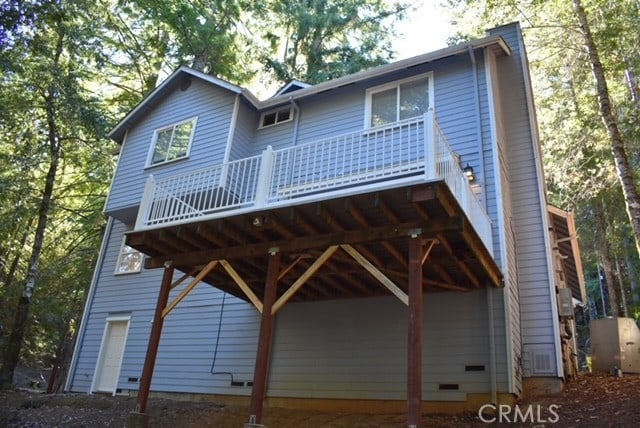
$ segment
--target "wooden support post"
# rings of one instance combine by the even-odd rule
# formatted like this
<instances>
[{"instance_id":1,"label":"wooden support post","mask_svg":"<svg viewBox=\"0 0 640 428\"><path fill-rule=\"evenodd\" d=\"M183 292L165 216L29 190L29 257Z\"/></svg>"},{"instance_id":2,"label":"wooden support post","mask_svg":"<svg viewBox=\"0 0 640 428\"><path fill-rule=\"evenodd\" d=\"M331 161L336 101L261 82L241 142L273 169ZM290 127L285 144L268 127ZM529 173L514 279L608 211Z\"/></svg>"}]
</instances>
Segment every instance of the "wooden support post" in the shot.
<instances>
[{"instance_id":1,"label":"wooden support post","mask_svg":"<svg viewBox=\"0 0 640 428\"><path fill-rule=\"evenodd\" d=\"M267 276L266 280L260 329L260 333L257 352L254 374L253 386L250 407L250 418L249 422L255 424L260 424L262 419L264 400L267 388L267 381L275 316L272 312L272 308L277 296L277 284L280 267L281 255L278 250L270 250L269 254Z\"/></svg>"},{"instance_id":2,"label":"wooden support post","mask_svg":"<svg viewBox=\"0 0 640 428\"><path fill-rule=\"evenodd\" d=\"M408 285L409 307L408 334L408 374L407 389L408 411L408 426L417 428L421 425L422 385L422 360L423 338L423 306L422 277L422 250L421 237L413 234L409 239L409 257L408 272L409 276Z\"/></svg>"},{"instance_id":3,"label":"wooden support post","mask_svg":"<svg viewBox=\"0 0 640 428\"><path fill-rule=\"evenodd\" d=\"M128 427L148 427L148 416L145 415L151 382L161 335L163 323L163 318L162 313L167 304L174 272L174 267L170 262L166 262L165 267L156 307L146 355L136 404L135 411L130 414L128 420Z\"/></svg>"}]
</instances>

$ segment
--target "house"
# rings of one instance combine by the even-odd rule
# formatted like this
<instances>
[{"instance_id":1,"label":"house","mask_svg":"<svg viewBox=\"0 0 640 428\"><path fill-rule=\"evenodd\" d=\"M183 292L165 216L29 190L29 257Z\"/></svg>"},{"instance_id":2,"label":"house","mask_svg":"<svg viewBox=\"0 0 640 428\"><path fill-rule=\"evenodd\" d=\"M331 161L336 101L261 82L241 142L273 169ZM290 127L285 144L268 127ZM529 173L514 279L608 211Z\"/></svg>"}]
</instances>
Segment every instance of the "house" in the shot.
<instances>
[{"instance_id":1,"label":"house","mask_svg":"<svg viewBox=\"0 0 640 428\"><path fill-rule=\"evenodd\" d=\"M560 214L557 228L548 209L527 59L518 23L491 29L486 37L311 86L295 81L267 100L259 100L244 88L184 67L174 72L117 125L110 135L122 147L105 210L109 220L81 324L66 386L67 391L138 394L137 413L144 415L148 393L212 394L216 400L250 402L250 422L260 424L264 405L407 412L409 425L419 426L421 411L476 410L485 403L510 403L529 390L560 391L564 378L562 335L572 316L559 316L557 293L579 277L563 275L559 285L557 260L579 257L576 245L568 255L558 245L576 242L571 218Z\"/></svg>"}]
</instances>

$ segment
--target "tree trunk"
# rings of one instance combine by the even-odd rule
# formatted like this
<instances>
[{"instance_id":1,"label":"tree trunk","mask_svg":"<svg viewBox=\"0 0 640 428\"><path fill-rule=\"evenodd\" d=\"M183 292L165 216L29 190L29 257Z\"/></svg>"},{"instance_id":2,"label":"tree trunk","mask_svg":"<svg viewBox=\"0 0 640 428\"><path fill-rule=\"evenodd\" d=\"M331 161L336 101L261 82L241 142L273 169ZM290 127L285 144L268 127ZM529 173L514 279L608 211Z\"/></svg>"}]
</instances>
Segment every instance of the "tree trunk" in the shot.
<instances>
[{"instance_id":1,"label":"tree trunk","mask_svg":"<svg viewBox=\"0 0 640 428\"><path fill-rule=\"evenodd\" d=\"M596 222L596 237L600 254L600 260L607 288L609 298L610 310L606 311L606 302L603 301L603 309L606 315L617 317L619 316L619 307L615 284L614 274L611 261L611 257L608 243L606 239L606 225L603 207L600 200L594 200L594 214Z\"/></svg>"},{"instance_id":2,"label":"tree trunk","mask_svg":"<svg viewBox=\"0 0 640 428\"><path fill-rule=\"evenodd\" d=\"M619 259L616 257L615 261L616 269L616 273L618 284L619 291L620 295L620 303L622 311L622 315L625 317L629 317L628 306L626 296L626 292L622 275L622 271L621 271Z\"/></svg>"},{"instance_id":3,"label":"tree trunk","mask_svg":"<svg viewBox=\"0 0 640 428\"><path fill-rule=\"evenodd\" d=\"M26 330L32 297L35 290L38 271L48 220L48 216L52 208L53 191L60 158L60 141L58 133L56 120L55 97L50 92L43 95L46 107L48 132L48 142L50 154L50 161L43 192L39 207L38 218L24 289L15 312L14 323L8 340L5 346L0 373L0 388L5 389L11 388L15 369L18 364Z\"/></svg>"},{"instance_id":4,"label":"tree trunk","mask_svg":"<svg viewBox=\"0 0 640 428\"><path fill-rule=\"evenodd\" d=\"M635 264L628 249L631 244L629 239L625 239L622 247L625 264L629 279L630 289L633 304L640 304L640 284L638 278Z\"/></svg>"},{"instance_id":5,"label":"tree trunk","mask_svg":"<svg viewBox=\"0 0 640 428\"><path fill-rule=\"evenodd\" d=\"M612 111L611 102L603 66L600 60L598 51L590 29L585 11L580 0L573 0L574 7L578 18L591 63L596 84L600 113L607 129L614 157L619 179L623 190L627 211L634 235L637 252L640 256L640 193L636 185L633 170L628 160L622 135L619 130L617 120Z\"/></svg>"},{"instance_id":6,"label":"tree trunk","mask_svg":"<svg viewBox=\"0 0 640 428\"><path fill-rule=\"evenodd\" d=\"M22 256L21 251L17 251L7 271L2 273L2 277L0 278L0 282L4 283L5 296L9 294L9 290L12 288L14 279ZM22 234L18 248L24 247L28 237L28 231L31 227L32 223L32 219L29 219L25 228L25 232Z\"/></svg>"}]
</instances>

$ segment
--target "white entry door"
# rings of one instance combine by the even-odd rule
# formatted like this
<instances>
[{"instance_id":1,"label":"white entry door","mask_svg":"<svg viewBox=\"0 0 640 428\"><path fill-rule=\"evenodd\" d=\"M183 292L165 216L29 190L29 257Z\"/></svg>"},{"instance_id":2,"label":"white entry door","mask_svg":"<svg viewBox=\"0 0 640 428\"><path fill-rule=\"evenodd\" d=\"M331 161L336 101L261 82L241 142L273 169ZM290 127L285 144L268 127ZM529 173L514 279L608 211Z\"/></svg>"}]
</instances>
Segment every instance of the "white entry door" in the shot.
<instances>
[{"instance_id":1,"label":"white entry door","mask_svg":"<svg viewBox=\"0 0 640 428\"><path fill-rule=\"evenodd\" d=\"M101 348L95 375L93 391L106 392L110 392L115 394L118 379L122 362L129 324L129 318L125 319L107 319Z\"/></svg>"}]
</instances>

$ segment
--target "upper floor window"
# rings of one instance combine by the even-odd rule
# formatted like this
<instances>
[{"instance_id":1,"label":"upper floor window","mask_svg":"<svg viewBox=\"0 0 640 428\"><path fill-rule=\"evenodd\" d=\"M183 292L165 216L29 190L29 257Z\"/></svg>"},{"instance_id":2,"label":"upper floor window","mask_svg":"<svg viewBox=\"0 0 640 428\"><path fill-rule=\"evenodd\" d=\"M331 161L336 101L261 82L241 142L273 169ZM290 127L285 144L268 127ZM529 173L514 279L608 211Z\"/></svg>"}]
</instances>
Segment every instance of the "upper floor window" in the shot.
<instances>
[{"instance_id":1,"label":"upper floor window","mask_svg":"<svg viewBox=\"0 0 640 428\"><path fill-rule=\"evenodd\" d=\"M182 122L156 130L154 134L151 153L148 162L148 166L156 165L184 158L188 156L190 147L194 132L196 123L196 117Z\"/></svg>"},{"instance_id":2,"label":"upper floor window","mask_svg":"<svg viewBox=\"0 0 640 428\"><path fill-rule=\"evenodd\" d=\"M384 125L425 114L433 104L432 73L428 73L368 89L366 95L366 127L374 127Z\"/></svg>"},{"instance_id":3,"label":"upper floor window","mask_svg":"<svg viewBox=\"0 0 640 428\"><path fill-rule=\"evenodd\" d=\"M123 238L123 240L118 257L115 274L137 273L141 271L144 258L144 254L127 245Z\"/></svg>"},{"instance_id":4,"label":"upper floor window","mask_svg":"<svg viewBox=\"0 0 640 428\"><path fill-rule=\"evenodd\" d=\"M261 115L260 124L260 128L266 127L289 121L293 119L292 107L288 106L280 109L266 112Z\"/></svg>"}]
</instances>

